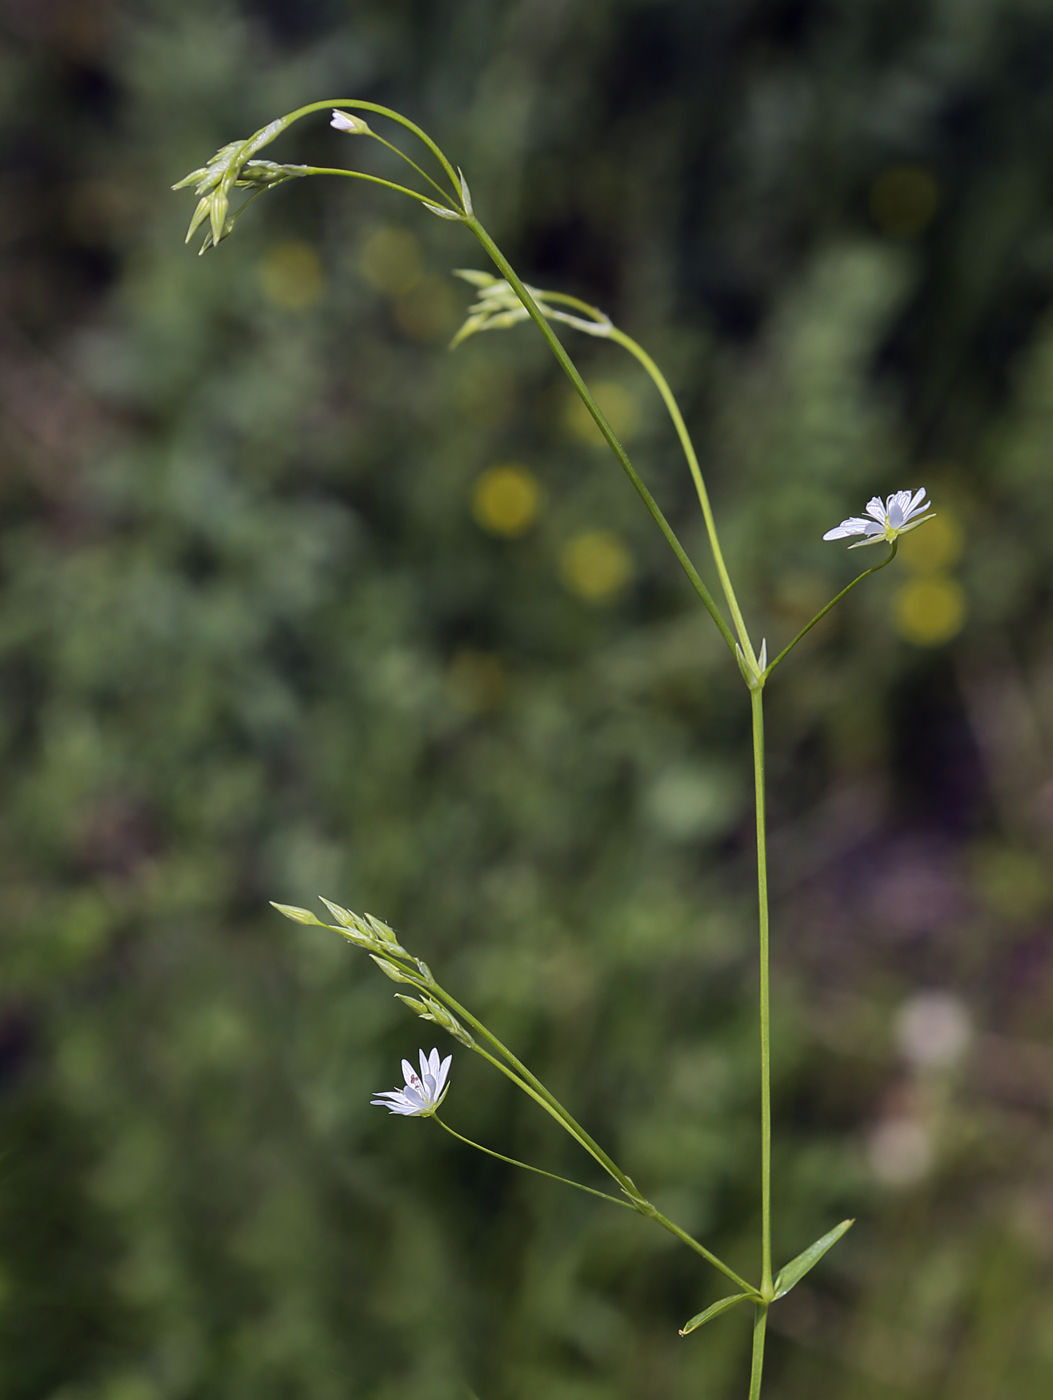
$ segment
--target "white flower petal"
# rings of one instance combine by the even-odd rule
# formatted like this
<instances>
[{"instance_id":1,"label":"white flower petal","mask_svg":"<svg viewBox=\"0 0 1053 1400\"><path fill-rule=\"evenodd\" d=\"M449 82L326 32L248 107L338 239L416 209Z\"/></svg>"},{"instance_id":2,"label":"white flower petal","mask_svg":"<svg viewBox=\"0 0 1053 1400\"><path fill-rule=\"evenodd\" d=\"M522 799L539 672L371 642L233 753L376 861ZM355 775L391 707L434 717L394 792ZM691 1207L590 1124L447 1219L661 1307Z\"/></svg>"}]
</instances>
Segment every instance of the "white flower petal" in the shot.
<instances>
[{"instance_id":1,"label":"white flower petal","mask_svg":"<svg viewBox=\"0 0 1053 1400\"><path fill-rule=\"evenodd\" d=\"M391 1112L407 1116L424 1116L433 1113L441 1103L445 1095L452 1054L442 1060L436 1047L428 1054L420 1048L419 1057L422 1072L419 1076L407 1059L401 1061L405 1084L405 1088L379 1092L369 1101L375 1106L388 1108Z\"/></svg>"},{"instance_id":2,"label":"white flower petal","mask_svg":"<svg viewBox=\"0 0 1053 1400\"><path fill-rule=\"evenodd\" d=\"M888 525L894 530L899 530L904 523L904 515L902 503L897 499L890 499L888 511Z\"/></svg>"},{"instance_id":3,"label":"white flower petal","mask_svg":"<svg viewBox=\"0 0 1053 1400\"><path fill-rule=\"evenodd\" d=\"M823 535L823 540L831 540L843 538L858 534L865 533L869 522L864 522L855 518L849 518Z\"/></svg>"},{"instance_id":4,"label":"white flower petal","mask_svg":"<svg viewBox=\"0 0 1053 1400\"><path fill-rule=\"evenodd\" d=\"M880 497L874 496L868 503L866 509L867 514L884 526L886 515L886 508L885 504Z\"/></svg>"}]
</instances>

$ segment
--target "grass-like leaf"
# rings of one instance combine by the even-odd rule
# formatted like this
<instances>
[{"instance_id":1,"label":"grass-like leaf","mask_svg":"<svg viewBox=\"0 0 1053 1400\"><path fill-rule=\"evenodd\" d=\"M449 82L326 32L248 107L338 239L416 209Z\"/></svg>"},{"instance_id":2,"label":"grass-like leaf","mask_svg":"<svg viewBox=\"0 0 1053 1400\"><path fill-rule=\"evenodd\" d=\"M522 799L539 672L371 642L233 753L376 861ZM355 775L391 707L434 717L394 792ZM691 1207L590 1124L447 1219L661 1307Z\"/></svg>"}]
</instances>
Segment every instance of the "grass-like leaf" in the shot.
<instances>
[{"instance_id":1,"label":"grass-like leaf","mask_svg":"<svg viewBox=\"0 0 1053 1400\"><path fill-rule=\"evenodd\" d=\"M783 1268L777 1276L774 1286L776 1299L783 1297L806 1275L825 1254L847 1231L855 1223L853 1218L844 1221L813 1244Z\"/></svg>"},{"instance_id":2,"label":"grass-like leaf","mask_svg":"<svg viewBox=\"0 0 1053 1400\"><path fill-rule=\"evenodd\" d=\"M754 1295L747 1293L741 1293L723 1298L690 1320L680 1331L680 1336L685 1336L741 1302L752 1298Z\"/></svg>"}]
</instances>

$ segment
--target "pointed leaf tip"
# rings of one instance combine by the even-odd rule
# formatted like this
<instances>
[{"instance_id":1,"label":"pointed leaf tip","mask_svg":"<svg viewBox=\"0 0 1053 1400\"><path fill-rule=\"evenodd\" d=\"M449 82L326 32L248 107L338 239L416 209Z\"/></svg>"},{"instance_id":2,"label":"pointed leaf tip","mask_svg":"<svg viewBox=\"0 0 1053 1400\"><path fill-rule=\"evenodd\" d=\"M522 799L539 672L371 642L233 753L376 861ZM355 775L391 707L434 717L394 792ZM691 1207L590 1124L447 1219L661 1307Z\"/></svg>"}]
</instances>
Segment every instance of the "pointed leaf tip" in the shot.
<instances>
[{"instance_id":1,"label":"pointed leaf tip","mask_svg":"<svg viewBox=\"0 0 1053 1400\"><path fill-rule=\"evenodd\" d=\"M302 924L322 926L314 914L305 909L293 906L289 906L273 901L269 901L272 907L289 919Z\"/></svg>"},{"instance_id":2,"label":"pointed leaf tip","mask_svg":"<svg viewBox=\"0 0 1053 1400\"><path fill-rule=\"evenodd\" d=\"M814 1243L783 1268L777 1276L774 1286L776 1299L783 1297L812 1269L832 1246L842 1237L854 1223L854 1218L844 1221Z\"/></svg>"},{"instance_id":3,"label":"pointed leaf tip","mask_svg":"<svg viewBox=\"0 0 1053 1400\"><path fill-rule=\"evenodd\" d=\"M729 1310L741 1302L755 1296L746 1292L726 1297L713 1304L708 1308L691 1319L679 1332L679 1336L685 1336L716 1317Z\"/></svg>"},{"instance_id":4,"label":"pointed leaf tip","mask_svg":"<svg viewBox=\"0 0 1053 1400\"><path fill-rule=\"evenodd\" d=\"M357 923L355 916L349 911L322 896L317 896L330 912L340 925L346 928L354 928Z\"/></svg>"}]
</instances>

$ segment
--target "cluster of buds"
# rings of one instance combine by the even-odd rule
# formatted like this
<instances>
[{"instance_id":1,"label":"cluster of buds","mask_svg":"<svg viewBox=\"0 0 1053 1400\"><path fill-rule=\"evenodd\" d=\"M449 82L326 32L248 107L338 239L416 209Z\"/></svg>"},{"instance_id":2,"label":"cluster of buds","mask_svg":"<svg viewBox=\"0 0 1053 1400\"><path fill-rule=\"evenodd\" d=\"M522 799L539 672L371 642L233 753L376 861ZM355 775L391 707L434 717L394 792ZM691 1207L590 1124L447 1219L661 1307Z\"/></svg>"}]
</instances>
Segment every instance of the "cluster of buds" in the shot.
<instances>
[{"instance_id":1,"label":"cluster of buds","mask_svg":"<svg viewBox=\"0 0 1053 1400\"><path fill-rule=\"evenodd\" d=\"M259 193L286 181L309 173L308 166L284 165L255 158L257 152L274 139L287 124L287 119L281 119L256 132L251 138L226 144L202 167L192 172L171 187L176 190L194 185L199 200L185 237L188 243L202 223L208 218L209 226L200 253L217 244L232 232L237 213L230 213L230 193L235 188L250 188Z\"/></svg>"},{"instance_id":2,"label":"cluster of buds","mask_svg":"<svg viewBox=\"0 0 1053 1400\"><path fill-rule=\"evenodd\" d=\"M477 269L455 269L453 274L476 288L477 300L469 309L468 317L451 342L451 350L475 333L488 330L506 329L527 319L529 314L516 292L507 281ZM614 326L604 313L594 308L587 308L594 319L587 319L559 309L551 304L552 299L569 300L555 294L527 286L528 291L546 318L565 323L593 336L608 337Z\"/></svg>"},{"instance_id":3,"label":"cluster of buds","mask_svg":"<svg viewBox=\"0 0 1053 1400\"><path fill-rule=\"evenodd\" d=\"M396 993L396 998L422 1019L437 1024L467 1048L474 1048L475 1041L448 1009L440 1003L425 993L420 1000Z\"/></svg>"},{"instance_id":4,"label":"cluster of buds","mask_svg":"<svg viewBox=\"0 0 1053 1400\"><path fill-rule=\"evenodd\" d=\"M322 902L336 921L335 925L326 923L306 909L272 902L272 906L286 917L301 924L329 928L342 934L347 940L364 949L381 970L393 981L409 984L421 993L421 1001L396 993L397 998L423 1019L439 1025L466 1047L474 1047L474 1040L452 1013L427 990L441 991L426 963L410 954L401 946L394 931L381 920L369 914L358 915L322 897Z\"/></svg>"}]
</instances>

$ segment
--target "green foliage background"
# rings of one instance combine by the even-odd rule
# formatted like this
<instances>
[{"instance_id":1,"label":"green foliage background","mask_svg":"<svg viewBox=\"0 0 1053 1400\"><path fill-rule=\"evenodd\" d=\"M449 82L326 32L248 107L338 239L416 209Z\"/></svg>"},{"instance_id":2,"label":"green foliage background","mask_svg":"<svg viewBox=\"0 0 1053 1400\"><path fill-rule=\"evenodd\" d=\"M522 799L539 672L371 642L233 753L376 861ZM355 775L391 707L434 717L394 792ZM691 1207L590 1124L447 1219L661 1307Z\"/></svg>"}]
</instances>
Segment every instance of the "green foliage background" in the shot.
<instances>
[{"instance_id":1,"label":"green foliage background","mask_svg":"<svg viewBox=\"0 0 1053 1400\"><path fill-rule=\"evenodd\" d=\"M443 350L468 301L449 268L484 265L460 231L364 186L297 182L260 201L229 242L199 261L181 243L192 203L167 187L225 142L328 92L383 101L417 118L468 173L480 215L526 279L600 303L665 366L693 427L754 633L779 646L860 562L819 535L875 492L923 483L965 537L962 557L899 563L853 597L779 673L769 692L774 914L777 1263L851 1213L858 1226L774 1315L767 1397L1044 1398L1053 1368L1053 1074L1050 929L1053 427L1053 2L1044 0L214 0L0 3L0 520L0 908L0 1391L7 1400L446 1400L672 1400L745 1394L748 1318L734 1314L684 1341L676 1328L720 1293L716 1276L650 1226L468 1153L427 1123L390 1119L367 1105L421 1035L371 964L332 935L283 923L266 904L329 898L382 916L530 1063L662 1208L751 1275L758 1269L757 1070L747 705L719 642L613 460L568 430L565 386L531 327ZM638 411L632 453L702 568L706 555L686 472L654 396L625 359L580 338L572 347L589 379L618 385ZM560 1172L589 1173L543 1116L457 1052L447 1118L460 1131ZM973 1018L972 1047L953 1068L923 1070L904 1057L896 1015L924 989L952 991ZM543 483L544 511L521 539L488 536L469 509L479 473L514 459ZM558 564L567 541L596 528L617 533L636 560L633 586L602 605L568 592ZM903 589L930 578L965 602L965 625L942 646L905 639ZM412 234L420 265L389 295L363 275L364 250L393 227ZM318 119L285 136L274 158L338 163L365 157ZM881 1167L881 1125L906 1127L925 1148L912 1171Z\"/></svg>"}]
</instances>

